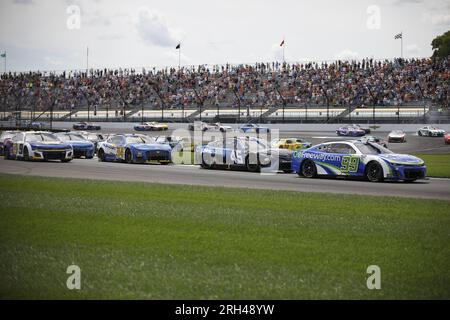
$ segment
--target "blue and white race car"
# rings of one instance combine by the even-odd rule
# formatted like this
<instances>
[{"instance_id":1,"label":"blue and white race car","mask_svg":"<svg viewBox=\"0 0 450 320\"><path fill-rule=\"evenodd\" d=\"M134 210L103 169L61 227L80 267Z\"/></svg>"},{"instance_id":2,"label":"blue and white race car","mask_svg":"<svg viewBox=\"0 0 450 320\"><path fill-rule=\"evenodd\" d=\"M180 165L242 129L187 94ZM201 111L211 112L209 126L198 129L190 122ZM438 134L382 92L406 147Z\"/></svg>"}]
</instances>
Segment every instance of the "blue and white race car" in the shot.
<instances>
[{"instance_id":1,"label":"blue and white race car","mask_svg":"<svg viewBox=\"0 0 450 320\"><path fill-rule=\"evenodd\" d=\"M239 131L245 133L258 133L256 134L263 133L270 133L270 129L266 127L262 127L256 124L248 123L250 124L243 124L243 125L239 127Z\"/></svg>"},{"instance_id":2,"label":"blue and white race car","mask_svg":"<svg viewBox=\"0 0 450 320\"><path fill-rule=\"evenodd\" d=\"M172 149L169 145L157 143L146 136L138 134L119 134L111 137L105 141L99 143L98 156L99 161L117 161L131 163L154 163L167 164L171 162L171 153Z\"/></svg>"},{"instance_id":3,"label":"blue and white race car","mask_svg":"<svg viewBox=\"0 0 450 320\"><path fill-rule=\"evenodd\" d=\"M287 172L291 172L292 150L272 148L265 140L253 137L230 137L232 138L221 139L211 142L203 146L197 146L195 150L196 163L200 163L202 168L211 168L234 169L242 168L252 172L259 172L263 168L268 168L276 164L277 169Z\"/></svg>"},{"instance_id":4,"label":"blue and white race car","mask_svg":"<svg viewBox=\"0 0 450 320\"><path fill-rule=\"evenodd\" d=\"M339 142L331 142L320 144L306 150L300 150L293 153L292 170L302 176L309 178L320 176L336 176L357 177L366 178L370 181L375 182L386 180L395 180L412 181L426 178L426 167L423 160L414 156L402 154L395 154L391 151L377 144L371 142L351 141L343 141Z\"/></svg>"},{"instance_id":5,"label":"blue and white race car","mask_svg":"<svg viewBox=\"0 0 450 320\"><path fill-rule=\"evenodd\" d=\"M79 158L84 157L87 159L91 159L94 157L95 149L95 145L91 142L86 139L78 133L56 133L55 135L59 140L72 146L74 154L73 155L74 158Z\"/></svg>"},{"instance_id":6,"label":"blue and white race car","mask_svg":"<svg viewBox=\"0 0 450 320\"><path fill-rule=\"evenodd\" d=\"M349 136L358 137L363 136L367 133L366 132L364 129L357 126L349 125L345 126L343 126L337 129L336 132L338 136Z\"/></svg>"},{"instance_id":7,"label":"blue and white race car","mask_svg":"<svg viewBox=\"0 0 450 320\"><path fill-rule=\"evenodd\" d=\"M7 159L26 160L24 161L33 160L60 160L63 162L68 162L72 160L73 156L73 150L70 144L62 142L53 134L49 132L30 131L28 132L17 132L12 138L6 142L5 149L5 158Z\"/></svg>"}]
</instances>

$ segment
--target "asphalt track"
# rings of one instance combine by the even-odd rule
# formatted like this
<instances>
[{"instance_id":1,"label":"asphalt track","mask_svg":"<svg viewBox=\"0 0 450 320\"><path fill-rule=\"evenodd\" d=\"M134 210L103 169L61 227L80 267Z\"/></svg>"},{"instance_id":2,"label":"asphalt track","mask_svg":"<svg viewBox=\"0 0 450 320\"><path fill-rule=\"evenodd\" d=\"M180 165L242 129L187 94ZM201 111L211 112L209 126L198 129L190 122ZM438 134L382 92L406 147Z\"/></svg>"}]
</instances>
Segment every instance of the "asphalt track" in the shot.
<instances>
[{"instance_id":1,"label":"asphalt track","mask_svg":"<svg viewBox=\"0 0 450 320\"><path fill-rule=\"evenodd\" d=\"M142 165L136 164L132 165L119 163L101 163L96 160L76 159L69 163L51 162L31 162L8 160L0 158L0 172L5 173L37 176L93 179L123 181L137 181L142 182L232 187L298 191L303 192L317 192L368 195L408 197L415 198L428 198L450 200L450 179L433 179L418 181L411 183L394 182L372 183L366 181L322 178L318 179L308 179L299 177L295 174L262 174L239 171L217 170L208 170L192 165Z\"/></svg>"}]
</instances>

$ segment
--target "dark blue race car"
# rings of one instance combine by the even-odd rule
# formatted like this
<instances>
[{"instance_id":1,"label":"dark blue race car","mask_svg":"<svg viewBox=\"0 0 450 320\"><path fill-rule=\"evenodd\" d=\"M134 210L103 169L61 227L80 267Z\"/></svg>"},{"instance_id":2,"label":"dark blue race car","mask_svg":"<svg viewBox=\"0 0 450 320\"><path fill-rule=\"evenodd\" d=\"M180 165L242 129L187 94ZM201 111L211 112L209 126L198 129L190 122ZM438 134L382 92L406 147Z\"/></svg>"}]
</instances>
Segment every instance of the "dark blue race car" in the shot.
<instances>
[{"instance_id":1,"label":"dark blue race car","mask_svg":"<svg viewBox=\"0 0 450 320\"><path fill-rule=\"evenodd\" d=\"M101 126L92 124L93 123L84 122L74 123L73 128L75 130L101 130Z\"/></svg>"},{"instance_id":2,"label":"dark blue race car","mask_svg":"<svg viewBox=\"0 0 450 320\"><path fill-rule=\"evenodd\" d=\"M121 134L110 137L107 141L99 143L98 155L99 161L117 161L131 163L154 163L167 164L171 162L171 153L172 149L169 145L157 143L144 135L134 134Z\"/></svg>"},{"instance_id":3,"label":"dark blue race car","mask_svg":"<svg viewBox=\"0 0 450 320\"><path fill-rule=\"evenodd\" d=\"M78 133L56 133L55 135L63 142L68 144L72 146L73 150L73 158L79 158L84 157L87 159L91 159L94 157L95 149L95 145L91 142L86 139Z\"/></svg>"}]
</instances>

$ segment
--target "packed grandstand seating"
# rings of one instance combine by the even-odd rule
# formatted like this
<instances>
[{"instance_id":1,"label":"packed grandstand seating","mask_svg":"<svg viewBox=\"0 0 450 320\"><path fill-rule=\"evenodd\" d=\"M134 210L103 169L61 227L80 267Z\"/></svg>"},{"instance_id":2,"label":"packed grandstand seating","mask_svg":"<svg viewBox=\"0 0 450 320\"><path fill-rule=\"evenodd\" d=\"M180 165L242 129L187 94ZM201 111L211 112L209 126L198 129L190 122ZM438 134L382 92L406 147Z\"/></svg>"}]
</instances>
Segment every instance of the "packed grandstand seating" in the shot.
<instances>
[{"instance_id":1,"label":"packed grandstand seating","mask_svg":"<svg viewBox=\"0 0 450 320\"><path fill-rule=\"evenodd\" d=\"M353 106L363 107L372 105L383 106L414 105L427 101L448 109L449 104L450 58L438 60L430 59L400 59L379 61L371 59L364 59L360 61L347 61L299 63L257 63L253 65L207 65L190 67L143 70L125 69L112 70L103 69L84 71L10 73L1 75L1 102L5 110L46 110L52 103L55 110L78 110L87 107L88 102L91 108L130 109L143 107L158 110L163 107L169 109L196 108L200 105L212 108L231 108L241 106L258 108L263 106L267 108L283 105L294 108L328 106L338 108Z\"/></svg>"}]
</instances>

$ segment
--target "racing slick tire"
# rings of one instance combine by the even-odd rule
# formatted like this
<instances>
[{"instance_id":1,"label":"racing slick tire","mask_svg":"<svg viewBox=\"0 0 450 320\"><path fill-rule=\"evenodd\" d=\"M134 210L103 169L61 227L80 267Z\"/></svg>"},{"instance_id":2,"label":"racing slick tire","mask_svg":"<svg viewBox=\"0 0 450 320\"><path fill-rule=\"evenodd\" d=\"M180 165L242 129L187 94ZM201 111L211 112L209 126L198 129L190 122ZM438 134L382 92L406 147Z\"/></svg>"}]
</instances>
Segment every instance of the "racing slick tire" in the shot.
<instances>
[{"instance_id":1,"label":"racing slick tire","mask_svg":"<svg viewBox=\"0 0 450 320\"><path fill-rule=\"evenodd\" d=\"M260 172L260 166L259 159L259 155L256 155L257 159L257 164L251 164L249 160L250 156L251 155L248 155L245 162L247 170L250 172Z\"/></svg>"},{"instance_id":2,"label":"racing slick tire","mask_svg":"<svg viewBox=\"0 0 450 320\"><path fill-rule=\"evenodd\" d=\"M202 156L201 167L205 169L211 169L212 167L212 163L207 163L209 162L205 161L204 154L202 154Z\"/></svg>"},{"instance_id":3,"label":"racing slick tire","mask_svg":"<svg viewBox=\"0 0 450 320\"><path fill-rule=\"evenodd\" d=\"M420 131L418 131L418 135L421 136L422 136L422 132Z\"/></svg>"},{"instance_id":4,"label":"racing slick tire","mask_svg":"<svg viewBox=\"0 0 450 320\"><path fill-rule=\"evenodd\" d=\"M132 164L133 162L133 157L131 152L130 149L127 149L125 153L125 162L129 164Z\"/></svg>"},{"instance_id":5,"label":"racing slick tire","mask_svg":"<svg viewBox=\"0 0 450 320\"><path fill-rule=\"evenodd\" d=\"M383 181L383 170L381 166L378 162L370 162L367 167L365 174L367 179L371 182L379 182Z\"/></svg>"},{"instance_id":6,"label":"racing slick tire","mask_svg":"<svg viewBox=\"0 0 450 320\"><path fill-rule=\"evenodd\" d=\"M309 160L305 160L302 164L301 166L300 175L307 178L313 178L317 176L317 170L316 166L313 161Z\"/></svg>"},{"instance_id":7,"label":"racing slick tire","mask_svg":"<svg viewBox=\"0 0 450 320\"><path fill-rule=\"evenodd\" d=\"M23 160L26 161L30 161L29 152L27 147L24 147L23 152Z\"/></svg>"},{"instance_id":8,"label":"racing slick tire","mask_svg":"<svg viewBox=\"0 0 450 320\"><path fill-rule=\"evenodd\" d=\"M98 158L99 163L100 162L104 162L106 160L104 159L105 155L103 149L100 149L97 154Z\"/></svg>"}]
</instances>

